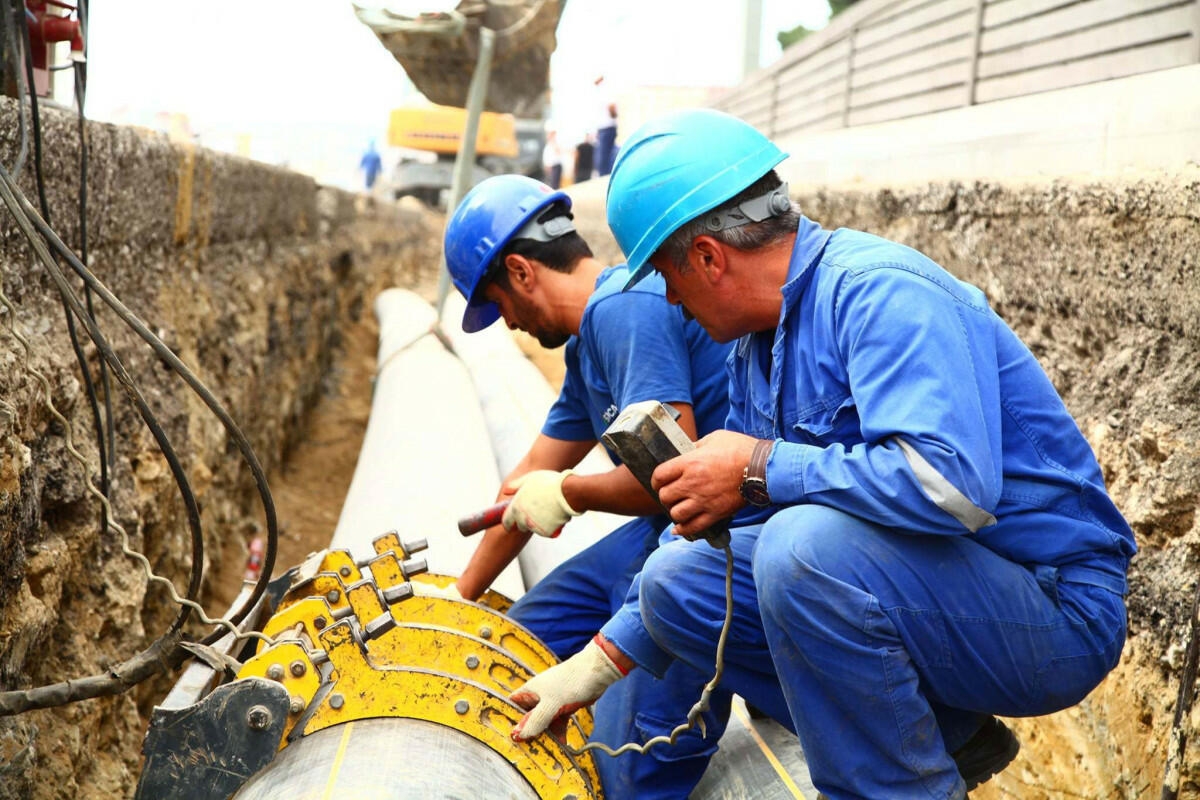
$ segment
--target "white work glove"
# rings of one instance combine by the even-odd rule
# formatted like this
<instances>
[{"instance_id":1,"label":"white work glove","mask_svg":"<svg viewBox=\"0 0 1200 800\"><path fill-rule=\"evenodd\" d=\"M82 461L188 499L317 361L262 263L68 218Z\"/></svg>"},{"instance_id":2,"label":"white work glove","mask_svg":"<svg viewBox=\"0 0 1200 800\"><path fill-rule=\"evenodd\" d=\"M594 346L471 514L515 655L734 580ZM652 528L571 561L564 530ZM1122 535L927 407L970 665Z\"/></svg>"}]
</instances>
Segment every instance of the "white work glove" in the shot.
<instances>
[{"instance_id":1,"label":"white work glove","mask_svg":"<svg viewBox=\"0 0 1200 800\"><path fill-rule=\"evenodd\" d=\"M599 698L610 685L626 675L600 647L595 637L579 653L535 676L510 695L510 699L519 706L529 711L512 730L511 737L516 742L526 741L539 735L554 723L555 733L564 733L567 718L576 711L589 705Z\"/></svg>"},{"instance_id":2,"label":"white work glove","mask_svg":"<svg viewBox=\"0 0 1200 800\"><path fill-rule=\"evenodd\" d=\"M532 533L551 538L557 537L567 521L581 513L571 508L562 494L562 482L574 471L533 470L513 481L511 485L517 490L502 518L502 524L506 530L516 529L526 533Z\"/></svg>"},{"instance_id":3,"label":"white work glove","mask_svg":"<svg viewBox=\"0 0 1200 800\"><path fill-rule=\"evenodd\" d=\"M459 601L465 601L465 599L458 590L456 583L451 583L444 587L428 582L414 580L410 581L414 595L425 597L437 597Z\"/></svg>"}]
</instances>

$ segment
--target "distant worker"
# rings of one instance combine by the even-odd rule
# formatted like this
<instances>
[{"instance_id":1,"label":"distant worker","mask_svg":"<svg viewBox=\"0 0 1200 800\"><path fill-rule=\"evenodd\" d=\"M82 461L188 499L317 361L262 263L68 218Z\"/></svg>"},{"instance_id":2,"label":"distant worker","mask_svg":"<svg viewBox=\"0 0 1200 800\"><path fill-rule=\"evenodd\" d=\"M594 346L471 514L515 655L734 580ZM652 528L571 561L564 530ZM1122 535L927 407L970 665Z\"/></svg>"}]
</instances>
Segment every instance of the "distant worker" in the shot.
<instances>
[{"instance_id":1,"label":"distant worker","mask_svg":"<svg viewBox=\"0 0 1200 800\"><path fill-rule=\"evenodd\" d=\"M721 428L727 412L725 362L730 347L717 344L696 324L665 300L662 280L649 280L633 291L622 292L630 274L623 266L605 268L574 228L569 196L525 176L506 175L489 178L470 191L452 215L445 236L445 256L454 284L469 302L461 324L466 332L480 331L502 317L510 328L526 330L548 349L565 345L566 372L561 391L538 436L516 468L505 477L498 498L511 501L500 526L488 531L452 591L468 599L478 598L534 535L553 536L573 517L590 510L636 516L592 546L564 562L515 603L508 614L543 640L562 659L581 652L601 662L607 658L591 639L626 599L626 592L670 520L629 470L621 465L601 474L575 474L571 469L590 451L621 408L638 401L659 400L679 410L679 424L693 438ZM705 718L709 737L690 730L672 747L653 748L647 755L596 756L606 795L611 800L686 797L701 777L727 720L731 695L719 692ZM679 661L660 681L644 671L596 705L594 739L613 746L667 734L686 718L709 676Z\"/></svg>"},{"instance_id":2,"label":"distant worker","mask_svg":"<svg viewBox=\"0 0 1200 800\"><path fill-rule=\"evenodd\" d=\"M674 113L641 127L626 143L608 187L607 219L637 281L655 273L666 279L668 300L685 308L718 342L738 341L730 365L730 429L708 434L693 451L659 465L652 481L683 537L735 512L757 506L770 515L764 523L733 527L734 609L722 684L797 732L814 784L829 799L958 798L1005 767L1019 750L1014 734L995 716L1042 716L1077 704L1117 665L1126 635L1126 572L1135 548L1133 532L1109 497L1096 457L1035 357L992 309L983 293L910 248L858 231L825 229L801 215L774 169L786 156L758 131L734 117L710 110ZM607 673L578 656L531 678L518 692L540 697L525 735L594 699L636 665L660 674L681 660L700 669L713 663L725 605L725 558L704 544L679 539L656 548L642 569L639 592L598 635L620 650Z\"/></svg>"},{"instance_id":3,"label":"distant worker","mask_svg":"<svg viewBox=\"0 0 1200 800\"><path fill-rule=\"evenodd\" d=\"M370 191L382 169L382 161L379 153L376 148L376 144L374 138L369 142L366 150L360 160L359 168L363 173L365 181L365 188Z\"/></svg>"},{"instance_id":4,"label":"distant worker","mask_svg":"<svg viewBox=\"0 0 1200 800\"><path fill-rule=\"evenodd\" d=\"M613 169L616 153L617 119L618 115L616 104L603 75L598 75L594 81L596 119L594 168L597 175L601 177L609 175Z\"/></svg>"},{"instance_id":5,"label":"distant worker","mask_svg":"<svg viewBox=\"0 0 1200 800\"><path fill-rule=\"evenodd\" d=\"M576 144L573 168L573 182L580 183L589 180L593 174L595 147L590 133L585 138Z\"/></svg>"},{"instance_id":6,"label":"distant worker","mask_svg":"<svg viewBox=\"0 0 1200 800\"><path fill-rule=\"evenodd\" d=\"M542 164L546 183L553 189L559 189L562 183L563 165L562 151L558 141L557 131L553 128L546 128L546 142L543 149Z\"/></svg>"}]
</instances>

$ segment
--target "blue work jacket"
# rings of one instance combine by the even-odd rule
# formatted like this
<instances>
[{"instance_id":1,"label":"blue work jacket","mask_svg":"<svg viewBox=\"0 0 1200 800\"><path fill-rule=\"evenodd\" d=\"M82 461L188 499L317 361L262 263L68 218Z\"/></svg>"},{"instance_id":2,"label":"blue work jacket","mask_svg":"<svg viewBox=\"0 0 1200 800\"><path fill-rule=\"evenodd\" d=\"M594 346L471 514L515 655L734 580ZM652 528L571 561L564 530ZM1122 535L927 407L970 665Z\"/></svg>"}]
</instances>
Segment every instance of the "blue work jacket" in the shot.
<instances>
[{"instance_id":1,"label":"blue work jacket","mask_svg":"<svg viewBox=\"0 0 1200 800\"><path fill-rule=\"evenodd\" d=\"M769 494L777 504L817 503L893 528L914 533L969 536L1005 558L1030 567L1052 566L1065 578L1125 593L1127 561L1136 550L1132 531L1107 494L1101 470L1090 447L1035 357L990 307L981 290L960 281L918 251L871 235L842 228L831 232L802 217L791 260L778 328L742 337L729 359L730 413L726 428L777 441L765 471Z\"/></svg>"},{"instance_id":2,"label":"blue work jacket","mask_svg":"<svg viewBox=\"0 0 1200 800\"><path fill-rule=\"evenodd\" d=\"M666 287L661 275L652 275L628 291L622 291L630 271L623 265L602 270L582 314L579 333L569 338L565 350L566 372L560 394L548 414L541 433L552 438L570 441L598 440L623 407L644 400L691 404L699 437L721 428L728 414L726 373L724 367L733 345L714 342L696 321L684 317L682 309L665 301Z\"/></svg>"}]
</instances>

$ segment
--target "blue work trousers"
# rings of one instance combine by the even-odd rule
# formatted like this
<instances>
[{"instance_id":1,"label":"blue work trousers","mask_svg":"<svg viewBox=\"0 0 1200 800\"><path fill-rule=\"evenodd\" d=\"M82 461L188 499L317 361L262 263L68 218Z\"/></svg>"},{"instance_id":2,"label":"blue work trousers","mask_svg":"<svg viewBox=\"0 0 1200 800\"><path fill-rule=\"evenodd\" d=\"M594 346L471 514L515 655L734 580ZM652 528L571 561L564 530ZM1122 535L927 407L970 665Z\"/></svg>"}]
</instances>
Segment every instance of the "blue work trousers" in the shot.
<instances>
[{"instance_id":1,"label":"blue work trousers","mask_svg":"<svg viewBox=\"0 0 1200 800\"><path fill-rule=\"evenodd\" d=\"M610 174L614 165L617 152L615 140L617 130L615 125L598 129L596 133L595 158L595 170L598 177L606 176Z\"/></svg>"},{"instance_id":2,"label":"blue work trousers","mask_svg":"<svg viewBox=\"0 0 1200 800\"><path fill-rule=\"evenodd\" d=\"M508 614L544 641L561 660L581 650L624 603L628 589L658 541L659 532L652 518L638 518L612 531L600 541L558 566L515 603ZM681 734L674 745L661 744L653 747L645 754L627 753L615 758L595 751L595 759L607 800L683 800L700 780L728 721L731 693L718 690L711 699L710 710L704 714L707 738L694 729ZM611 687L594 705L595 727L591 738L615 749L630 741L641 743L670 732L685 719L712 673L712 661L700 673L682 661L675 661L660 680L645 670L637 669Z\"/></svg>"},{"instance_id":3,"label":"blue work trousers","mask_svg":"<svg viewBox=\"0 0 1200 800\"><path fill-rule=\"evenodd\" d=\"M1003 558L967 537L921 535L885 528L824 506L798 505L781 510L763 524L733 529L735 613L727 648L724 685L798 733L815 786L832 800L852 798L963 798L966 791L950 753L963 744L989 715L1028 716L1047 714L1078 703L1117 664L1126 633L1123 597L1101 587L1071 581L1052 567L1027 568ZM679 541L663 545L649 557L641 576L640 611L648 632L662 650L699 668L712 663L724 606L724 555L708 546Z\"/></svg>"}]
</instances>

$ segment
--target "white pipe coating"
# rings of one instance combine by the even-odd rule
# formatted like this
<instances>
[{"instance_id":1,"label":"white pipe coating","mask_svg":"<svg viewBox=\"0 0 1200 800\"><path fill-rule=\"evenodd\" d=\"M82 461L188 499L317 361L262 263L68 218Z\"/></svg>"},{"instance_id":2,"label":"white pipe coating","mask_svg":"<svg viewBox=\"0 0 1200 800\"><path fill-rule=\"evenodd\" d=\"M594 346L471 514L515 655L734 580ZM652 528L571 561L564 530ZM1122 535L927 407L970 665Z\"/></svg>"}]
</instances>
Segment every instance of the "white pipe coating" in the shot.
<instances>
[{"instance_id":1,"label":"white pipe coating","mask_svg":"<svg viewBox=\"0 0 1200 800\"><path fill-rule=\"evenodd\" d=\"M499 490L499 477L475 389L463 363L448 351L435 335L436 311L424 300L408 290L387 289L376 298L375 310L380 326L380 342L371 412L356 468L330 546L349 549L357 560L374 555L371 540L393 529L403 539L427 538L430 548L418 555L427 559L430 571L460 576L479 540L460 535L456 520L490 504ZM525 586L516 563L503 571L491 587L514 599L523 595Z\"/></svg>"},{"instance_id":2,"label":"white pipe coating","mask_svg":"<svg viewBox=\"0 0 1200 800\"><path fill-rule=\"evenodd\" d=\"M506 475L516 466L538 434L556 395L546 378L522 352L501 323L476 333L466 335L459 324L466 303L462 297L454 293L447 298L442 315L442 331L470 373L486 424L500 476ZM533 537L518 556L526 587L531 586L568 558L596 542L628 518L600 512L588 512L568 522L558 539ZM603 472L613 468L613 464L601 448L595 448L576 467L577 472L588 474ZM481 508L493 501L494 495L480 499Z\"/></svg>"}]
</instances>

